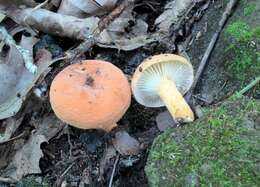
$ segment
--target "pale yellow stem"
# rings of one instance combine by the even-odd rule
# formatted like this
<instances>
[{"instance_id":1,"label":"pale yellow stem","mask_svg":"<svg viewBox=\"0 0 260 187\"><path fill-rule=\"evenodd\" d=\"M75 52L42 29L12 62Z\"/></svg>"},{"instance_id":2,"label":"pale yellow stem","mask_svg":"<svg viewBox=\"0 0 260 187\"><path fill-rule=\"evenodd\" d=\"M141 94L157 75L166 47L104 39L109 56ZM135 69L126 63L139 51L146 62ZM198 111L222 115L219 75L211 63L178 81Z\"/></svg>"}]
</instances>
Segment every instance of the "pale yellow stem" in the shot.
<instances>
[{"instance_id":1,"label":"pale yellow stem","mask_svg":"<svg viewBox=\"0 0 260 187\"><path fill-rule=\"evenodd\" d=\"M177 89L175 84L174 81L164 78L160 83L157 90L160 97L163 101L165 105L171 114L173 118L179 121L188 122L190 122L194 120L194 116L193 112L185 100L182 95Z\"/></svg>"}]
</instances>

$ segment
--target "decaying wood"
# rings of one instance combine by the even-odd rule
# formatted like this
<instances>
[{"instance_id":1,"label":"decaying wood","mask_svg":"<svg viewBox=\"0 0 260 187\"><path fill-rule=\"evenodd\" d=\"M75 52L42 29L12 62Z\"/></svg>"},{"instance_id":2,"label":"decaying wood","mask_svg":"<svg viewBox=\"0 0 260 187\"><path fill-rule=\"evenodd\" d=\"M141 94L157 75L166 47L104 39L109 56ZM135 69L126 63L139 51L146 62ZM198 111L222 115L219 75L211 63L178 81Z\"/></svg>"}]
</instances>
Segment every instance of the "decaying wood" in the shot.
<instances>
[{"instance_id":1,"label":"decaying wood","mask_svg":"<svg viewBox=\"0 0 260 187\"><path fill-rule=\"evenodd\" d=\"M218 27L211 40L204 54L197 71L195 75L194 81L192 86L190 90L186 95L186 100L189 101L190 101L192 94L205 68L207 64L209 58L219 37L220 34L224 26L232 12L232 11L237 3L239 1L237 0L230 0L226 7L221 19L219 22Z\"/></svg>"}]
</instances>

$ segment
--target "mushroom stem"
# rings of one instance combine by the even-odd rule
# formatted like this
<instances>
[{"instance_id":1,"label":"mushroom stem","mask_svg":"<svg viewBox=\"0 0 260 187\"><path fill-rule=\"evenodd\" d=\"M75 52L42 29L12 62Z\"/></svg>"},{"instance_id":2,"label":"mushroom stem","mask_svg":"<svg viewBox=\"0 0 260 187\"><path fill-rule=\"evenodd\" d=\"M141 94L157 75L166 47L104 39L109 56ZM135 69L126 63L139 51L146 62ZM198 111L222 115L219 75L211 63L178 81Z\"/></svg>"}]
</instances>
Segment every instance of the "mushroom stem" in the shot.
<instances>
[{"instance_id":1,"label":"mushroom stem","mask_svg":"<svg viewBox=\"0 0 260 187\"><path fill-rule=\"evenodd\" d=\"M172 117L178 121L188 122L192 122L194 120L194 116L193 112L185 100L182 95L178 90L174 82L174 81L165 78L163 79L162 79L158 87L158 89L157 91L160 97L163 101L170 113L171 113Z\"/></svg>"},{"instance_id":2,"label":"mushroom stem","mask_svg":"<svg viewBox=\"0 0 260 187\"><path fill-rule=\"evenodd\" d=\"M117 123L115 123L109 126L107 125L105 126L103 126L99 129L102 129L106 131L108 133L109 132L114 128L118 126Z\"/></svg>"}]
</instances>

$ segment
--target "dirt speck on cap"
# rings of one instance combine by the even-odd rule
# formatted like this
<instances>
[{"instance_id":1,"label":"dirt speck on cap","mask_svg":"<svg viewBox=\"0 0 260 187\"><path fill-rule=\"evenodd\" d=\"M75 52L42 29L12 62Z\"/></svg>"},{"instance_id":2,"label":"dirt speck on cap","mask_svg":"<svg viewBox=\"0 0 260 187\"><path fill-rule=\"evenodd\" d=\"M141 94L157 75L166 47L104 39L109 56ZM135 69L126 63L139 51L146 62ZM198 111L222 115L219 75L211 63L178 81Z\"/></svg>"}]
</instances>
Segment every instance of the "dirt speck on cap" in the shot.
<instances>
[{"instance_id":1,"label":"dirt speck on cap","mask_svg":"<svg viewBox=\"0 0 260 187\"><path fill-rule=\"evenodd\" d=\"M88 74L85 82L85 84L92 87L94 84L94 79L90 76Z\"/></svg>"}]
</instances>

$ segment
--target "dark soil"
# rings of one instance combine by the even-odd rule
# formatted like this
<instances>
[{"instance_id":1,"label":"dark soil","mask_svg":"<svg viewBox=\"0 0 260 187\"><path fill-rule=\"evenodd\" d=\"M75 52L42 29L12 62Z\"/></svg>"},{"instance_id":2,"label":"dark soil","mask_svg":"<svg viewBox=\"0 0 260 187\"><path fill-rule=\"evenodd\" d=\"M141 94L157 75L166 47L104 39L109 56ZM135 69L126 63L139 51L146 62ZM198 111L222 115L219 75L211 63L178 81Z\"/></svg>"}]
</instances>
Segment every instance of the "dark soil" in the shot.
<instances>
[{"instance_id":1,"label":"dark soil","mask_svg":"<svg viewBox=\"0 0 260 187\"><path fill-rule=\"evenodd\" d=\"M103 132L94 130L81 130L70 127L70 140L73 147L71 151L72 155L70 157L70 147L67 135L63 135L58 139L52 141L42 147L45 154L44 158L41 160L40 165L44 175L53 183L57 182L57 181L65 170L73 163L75 163L66 175L66 182L71 183L78 184L83 170L87 168L91 171L92 186L107 186L112 171L113 161L111 167L105 173L104 180L99 175L99 166L100 160L109 142L112 135L108 135ZM147 154L147 150L158 133L155 122L155 117L159 110L148 110L133 101L131 106L124 118L118 123L120 129L124 129L129 132L132 136L137 138L142 144L143 150L135 159L137 159L132 166L125 166L124 163L119 163L119 167L116 169L114 181L119 186L132 186L139 185L148 186L144 171ZM122 158L122 160L129 158Z\"/></svg>"}]
</instances>

